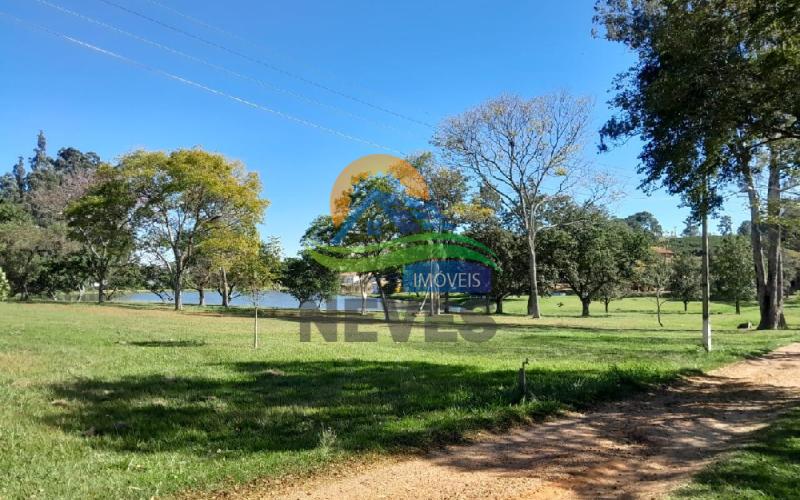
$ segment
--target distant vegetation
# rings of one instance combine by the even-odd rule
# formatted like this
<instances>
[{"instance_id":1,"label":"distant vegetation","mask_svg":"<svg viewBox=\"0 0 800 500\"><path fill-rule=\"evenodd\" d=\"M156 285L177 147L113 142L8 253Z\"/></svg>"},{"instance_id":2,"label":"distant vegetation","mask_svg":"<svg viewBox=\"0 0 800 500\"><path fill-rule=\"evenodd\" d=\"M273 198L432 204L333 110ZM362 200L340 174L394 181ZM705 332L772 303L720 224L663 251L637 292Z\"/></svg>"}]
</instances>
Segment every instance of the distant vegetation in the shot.
<instances>
[{"instance_id":1,"label":"distant vegetation","mask_svg":"<svg viewBox=\"0 0 800 500\"><path fill-rule=\"evenodd\" d=\"M97 155L64 147L55 158L48 157L44 133L40 133L33 155L26 164L21 157L10 173L0 178L0 268L6 271L9 295L24 300L34 297L78 299L90 292L102 303L124 289L146 289L181 308L183 289L196 289L202 306L208 289L218 292L225 307L237 293L273 288L284 288L302 302L322 300L340 291L336 274L309 260L305 250L331 242L336 230L329 216L321 216L311 224L303 239L303 257L281 263L280 244L273 238L261 239L256 228L268 203L260 197L260 180L238 163L201 150L181 150L169 153L139 151L123 156L117 165L106 165ZM501 265L494 273L490 298L495 312L503 313L506 298L566 289L582 300L584 315L590 315L592 302L602 301L606 312L611 302L627 296L657 293L685 304L699 299L700 237L666 235L655 215L643 211L619 220L598 206L602 191L587 199L574 197L568 189L536 198L536 289L531 288L531 243L509 203L516 195L485 183L470 191L471 167L449 168L429 152L407 159L424 177L430 190L430 211L409 208L408 213L434 213L439 219L425 223L462 232L492 249ZM741 303L752 299L756 291L749 237L731 234L730 221L721 217L721 235L712 236L713 298ZM376 234L387 241L409 231L377 211L365 211L341 244L375 243ZM369 283L379 281L387 299L398 289L400 268L360 274L361 297L373 291ZM524 116L529 120L543 119L536 109L543 103L561 106L582 106L564 94L541 101L503 101L500 108L513 115L517 106L529 106ZM397 190L399 185L374 178L360 180L350 192L353 206L371 190ZM795 290L795 248L800 249L800 240L790 232L787 237L785 293ZM565 166L546 165L542 174L569 180ZM653 270L667 266L664 285L653 286ZM436 297L434 312L448 309L449 297ZM671 249L675 255L666 256L660 248ZM692 219L683 233L692 234ZM739 232L747 233L750 225L743 225Z\"/></svg>"}]
</instances>

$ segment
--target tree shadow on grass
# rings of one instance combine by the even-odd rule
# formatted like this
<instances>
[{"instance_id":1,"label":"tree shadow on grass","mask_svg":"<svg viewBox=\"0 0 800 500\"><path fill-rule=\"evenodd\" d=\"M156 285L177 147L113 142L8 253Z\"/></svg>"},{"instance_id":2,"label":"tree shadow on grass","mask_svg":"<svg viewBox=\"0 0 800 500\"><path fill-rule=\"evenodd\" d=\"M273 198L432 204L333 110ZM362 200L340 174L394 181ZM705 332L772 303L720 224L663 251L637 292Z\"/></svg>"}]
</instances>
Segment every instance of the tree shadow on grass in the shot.
<instances>
[{"instance_id":1,"label":"tree shadow on grass","mask_svg":"<svg viewBox=\"0 0 800 500\"><path fill-rule=\"evenodd\" d=\"M267 451L308 450L318 447L322 428L335 431L337 448L348 450L411 449L423 450L464 439L467 432L477 429L502 430L514 423L623 396L650 384L663 382L676 375L648 370L528 370L529 393L527 404L512 404L520 399L514 370L486 371L470 366L409 362L343 361L287 362L276 363L246 362L215 365L215 373L226 368L226 377L168 377L157 375L110 380L88 379L51 387L55 398L69 402L55 414L45 418L47 423L73 435L81 435L95 448L145 453L172 450L209 456L219 450L232 455Z\"/></svg>"},{"instance_id":2,"label":"tree shadow on grass","mask_svg":"<svg viewBox=\"0 0 800 500\"><path fill-rule=\"evenodd\" d=\"M152 340L150 341L130 341L125 343L128 345L142 347L201 347L205 345L206 342L194 340Z\"/></svg>"}]
</instances>

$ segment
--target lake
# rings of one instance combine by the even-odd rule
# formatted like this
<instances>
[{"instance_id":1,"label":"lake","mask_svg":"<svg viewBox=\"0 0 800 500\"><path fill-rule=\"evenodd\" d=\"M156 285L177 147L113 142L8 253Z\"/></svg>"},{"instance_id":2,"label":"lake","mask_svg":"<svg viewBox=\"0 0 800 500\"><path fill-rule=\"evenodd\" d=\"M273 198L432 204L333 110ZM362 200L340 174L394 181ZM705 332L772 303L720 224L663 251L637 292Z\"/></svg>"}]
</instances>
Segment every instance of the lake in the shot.
<instances>
[{"instance_id":1,"label":"lake","mask_svg":"<svg viewBox=\"0 0 800 500\"><path fill-rule=\"evenodd\" d=\"M270 291L262 293L259 302L259 307L266 308L296 309L299 305L298 301L288 293L277 291ZM114 298L113 302L154 303L162 303L161 299L156 294L149 292L140 292L118 296ZM337 310L344 311L344 310L359 311L361 307L361 297L354 296L336 295ZM247 294L242 294L231 299L231 306L238 306L253 307L252 298ZM197 291L187 289L183 294L183 304L190 305L199 304L199 295ZM210 290L205 292L206 305L222 305L221 296L215 291ZM367 301L367 311L382 311L381 299L369 297ZM303 309L317 309L317 303L307 303L303 305ZM323 303L322 310L327 308Z\"/></svg>"}]
</instances>

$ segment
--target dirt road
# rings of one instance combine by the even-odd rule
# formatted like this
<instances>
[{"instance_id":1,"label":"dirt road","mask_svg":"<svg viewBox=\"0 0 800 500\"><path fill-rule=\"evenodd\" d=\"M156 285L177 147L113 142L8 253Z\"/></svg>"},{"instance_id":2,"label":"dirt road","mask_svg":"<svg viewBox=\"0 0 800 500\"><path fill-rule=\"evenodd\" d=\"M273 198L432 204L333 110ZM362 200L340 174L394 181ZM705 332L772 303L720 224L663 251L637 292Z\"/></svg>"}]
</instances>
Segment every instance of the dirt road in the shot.
<instances>
[{"instance_id":1,"label":"dirt road","mask_svg":"<svg viewBox=\"0 0 800 500\"><path fill-rule=\"evenodd\" d=\"M585 415L576 415L515 430L507 434L486 436L469 445L453 446L425 457L375 465L349 475L344 471L278 489L256 487L232 496L238 498L326 499L478 499L659 498L685 481L721 452L726 450L791 407L800 405L800 344L794 344L757 359L743 361L629 400L604 405Z\"/></svg>"}]
</instances>

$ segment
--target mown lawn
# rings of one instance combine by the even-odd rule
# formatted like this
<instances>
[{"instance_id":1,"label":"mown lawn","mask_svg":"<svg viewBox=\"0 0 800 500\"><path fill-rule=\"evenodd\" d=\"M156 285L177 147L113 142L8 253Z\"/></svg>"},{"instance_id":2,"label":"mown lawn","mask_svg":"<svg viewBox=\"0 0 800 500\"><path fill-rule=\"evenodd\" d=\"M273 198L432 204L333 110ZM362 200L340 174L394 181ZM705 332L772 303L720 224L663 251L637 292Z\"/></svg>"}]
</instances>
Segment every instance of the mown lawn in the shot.
<instances>
[{"instance_id":1,"label":"mown lawn","mask_svg":"<svg viewBox=\"0 0 800 500\"><path fill-rule=\"evenodd\" d=\"M785 416L767 428L757 433L750 444L743 450L735 452L718 461L696 476L690 485L678 491L673 497L677 498L718 499L781 499L800 498L800 408Z\"/></svg>"},{"instance_id":2,"label":"mown lawn","mask_svg":"<svg viewBox=\"0 0 800 500\"><path fill-rule=\"evenodd\" d=\"M167 495L189 489L208 490L267 476L308 472L357 454L414 451L461 439L476 429L495 429L569 408L581 408L601 400L623 397L647 384L669 380L682 373L704 370L800 339L799 331L767 332L737 332L737 323L758 318L752 307L737 318L726 305L714 304L715 351L708 356L700 347L696 304L684 315L681 304L669 304L663 329L657 326L649 299L629 299L613 303L608 317L598 303L593 318L578 318L579 304L572 296L545 299L546 318L534 321L510 314L498 318L499 332L488 342L425 342L422 328L411 329L409 342L393 343L386 327L367 317L359 328L378 332L378 343L344 343L328 343L312 328L311 342L299 342L299 323L290 311L261 321L261 349L251 349L252 320L239 314L220 315L217 309L191 309L182 314L154 307L0 303L0 497L140 498ZM517 404L516 369L527 357L530 393L525 404ZM800 311L793 304L788 310L790 324L800 323ZM508 311L523 310L524 299L509 302Z\"/></svg>"}]
</instances>

